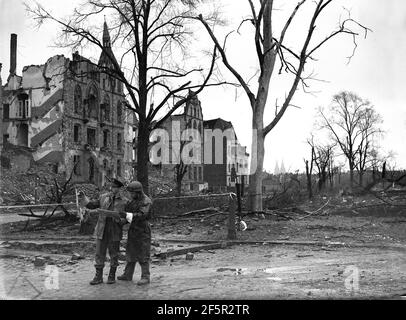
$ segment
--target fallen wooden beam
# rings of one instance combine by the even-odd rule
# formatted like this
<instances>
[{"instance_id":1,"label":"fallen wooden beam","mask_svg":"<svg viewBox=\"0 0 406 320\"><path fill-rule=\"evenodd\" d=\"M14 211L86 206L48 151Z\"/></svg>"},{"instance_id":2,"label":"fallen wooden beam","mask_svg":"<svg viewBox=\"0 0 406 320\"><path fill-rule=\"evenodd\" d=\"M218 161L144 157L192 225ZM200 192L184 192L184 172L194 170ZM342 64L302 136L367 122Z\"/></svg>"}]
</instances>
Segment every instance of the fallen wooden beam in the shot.
<instances>
[{"instance_id":1,"label":"fallen wooden beam","mask_svg":"<svg viewBox=\"0 0 406 320\"><path fill-rule=\"evenodd\" d=\"M192 247L179 249L177 250L161 252L154 255L156 256L165 259L168 257L186 254L190 252L190 253L197 252L203 250L210 250L223 248L227 246L226 242L221 243L218 242L211 244Z\"/></svg>"},{"instance_id":2,"label":"fallen wooden beam","mask_svg":"<svg viewBox=\"0 0 406 320\"><path fill-rule=\"evenodd\" d=\"M20 216L28 217L32 218L43 219L47 217L41 216L39 216L31 214L17 214Z\"/></svg>"},{"instance_id":3,"label":"fallen wooden beam","mask_svg":"<svg viewBox=\"0 0 406 320\"><path fill-rule=\"evenodd\" d=\"M178 217L182 217L184 216L196 214L209 211L216 211L216 212L219 210L213 207L209 207L207 208L196 210L191 211L183 213L178 215Z\"/></svg>"}]
</instances>

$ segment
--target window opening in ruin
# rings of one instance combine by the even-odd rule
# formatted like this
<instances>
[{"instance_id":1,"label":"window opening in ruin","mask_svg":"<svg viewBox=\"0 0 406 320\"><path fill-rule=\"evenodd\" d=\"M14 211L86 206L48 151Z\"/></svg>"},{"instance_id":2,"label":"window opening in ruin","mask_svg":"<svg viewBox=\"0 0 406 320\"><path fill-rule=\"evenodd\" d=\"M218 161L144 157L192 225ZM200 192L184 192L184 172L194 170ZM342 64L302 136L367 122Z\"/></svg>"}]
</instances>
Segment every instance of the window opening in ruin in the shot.
<instances>
[{"instance_id":1,"label":"window opening in ruin","mask_svg":"<svg viewBox=\"0 0 406 320\"><path fill-rule=\"evenodd\" d=\"M90 146L96 146L96 130L91 128L88 128L87 131L87 144Z\"/></svg>"},{"instance_id":2,"label":"window opening in ruin","mask_svg":"<svg viewBox=\"0 0 406 320\"><path fill-rule=\"evenodd\" d=\"M97 89L93 87L92 87L89 92L88 97L88 112L87 116L90 118L98 119L98 112L97 108L98 102L98 96Z\"/></svg>"},{"instance_id":3,"label":"window opening in ruin","mask_svg":"<svg viewBox=\"0 0 406 320\"><path fill-rule=\"evenodd\" d=\"M110 78L111 88L111 90L114 94L115 90L116 84L116 79L114 79Z\"/></svg>"},{"instance_id":4,"label":"window opening in ruin","mask_svg":"<svg viewBox=\"0 0 406 320\"><path fill-rule=\"evenodd\" d=\"M81 132L80 128L81 129L80 125L74 125L74 141L75 143L79 143L80 141Z\"/></svg>"},{"instance_id":5,"label":"window opening in ruin","mask_svg":"<svg viewBox=\"0 0 406 320\"><path fill-rule=\"evenodd\" d=\"M106 121L110 121L110 102L108 97L105 97L104 102L104 120L102 116L102 120Z\"/></svg>"},{"instance_id":6,"label":"window opening in ruin","mask_svg":"<svg viewBox=\"0 0 406 320\"><path fill-rule=\"evenodd\" d=\"M18 106L17 117L23 119L27 119L28 117L28 105L29 107L28 95L24 94L23 94L18 97Z\"/></svg>"},{"instance_id":7,"label":"window opening in ruin","mask_svg":"<svg viewBox=\"0 0 406 320\"><path fill-rule=\"evenodd\" d=\"M77 86L76 86L74 94L74 111L76 114L80 114L82 110L82 91L79 85Z\"/></svg>"},{"instance_id":8,"label":"window opening in ruin","mask_svg":"<svg viewBox=\"0 0 406 320\"><path fill-rule=\"evenodd\" d=\"M110 135L108 130L104 130L103 133L103 147L108 148L109 146L109 137Z\"/></svg>"},{"instance_id":9,"label":"window opening in ruin","mask_svg":"<svg viewBox=\"0 0 406 320\"><path fill-rule=\"evenodd\" d=\"M122 122L122 106L121 102L118 102L117 107L117 123L121 124Z\"/></svg>"},{"instance_id":10,"label":"window opening in ruin","mask_svg":"<svg viewBox=\"0 0 406 320\"><path fill-rule=\"evenodd\" d=\"M22 146L28 146L28 125L24 123L22 123L18 126L17 137L17 145Z\"/></svg>"},{"instance_id":11,"label":"window opening in ruin","mask_svg":"<svg viewBox=\"0 0 406 320\"><path fill-rule=\"evenodd\" d=\"M3 120L9 120L9 112L10 108L9 104L4 104L3 107Z\"/></svg>"},{"instance_id":12,"label":"window opening in ruin","mask_svg":"<svg viewBox=\"0 0 406 320\"><path fill-rule=\"evenodd\" d=\"M198 168L194 167L194 180L197 181L197 169Z\"/></svg>"}]
</instances>

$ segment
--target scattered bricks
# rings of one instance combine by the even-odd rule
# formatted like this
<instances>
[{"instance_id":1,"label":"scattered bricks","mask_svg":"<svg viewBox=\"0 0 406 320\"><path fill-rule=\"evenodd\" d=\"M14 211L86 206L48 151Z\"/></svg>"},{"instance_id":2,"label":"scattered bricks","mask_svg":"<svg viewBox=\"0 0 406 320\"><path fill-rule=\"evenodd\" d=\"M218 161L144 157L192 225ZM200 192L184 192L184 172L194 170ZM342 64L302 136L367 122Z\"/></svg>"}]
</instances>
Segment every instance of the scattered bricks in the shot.
<instances>
[{"instance_id":1,"label":"scattered bricks","mask_svg":"<svg viewBox=\"0 0 406 320\"><path fill-rule=\"evenodd\" d=\"M182 234L182 231L181 230L177 230L177 234Z\"/></svg>"},{"instance_id":2,"label":"scattered bricks","mask_svg":"<svg viewBox=\"0 0 406 320\"><path fill-rule=\"evenodd\" d=\"M193 260L194 256L194 254L189 252L186 254L186 260Z\"/></svg>"},{"instance_id":3,"label":"scattered bricks","mask_svg":"<svg viewBox=\"0 0 406 320\"><path fill-rule=\"evenodd\" d=\"M192 232L193 231L193 227L190 226L187 228L189 232Z\"/></svg>"},{"instance_id":4,"label":"scattered bricks","mask_svg":"<svg viewBox=\"0 0 406 320\"><path fill-rule=\"evenodd\" d=\"M213 233L213 230L208 230L207 234L209 235L213 235L214 231Z\"/></svg>"},{"instance_id":5,"label":"scattered bricks","mask_svg":"<svg viewBox=\"0 0 406 320\"><path fill-rule=\"evenodd\" d=\"M41 267L45 265L46 263L46 259L42 257L36 257L34 261L34 266L37 267Z\"/></svg>"},{"instance_id":6,"label":"scattered bricks","mask_svg":"<svg viewBox=\"0 0 406 320\"><path fill-rule=\"evenodd\" d=\"M220 225L219 224L215 224L214 227L216 229L220 229Z\"/></svg>"}]
</instances>

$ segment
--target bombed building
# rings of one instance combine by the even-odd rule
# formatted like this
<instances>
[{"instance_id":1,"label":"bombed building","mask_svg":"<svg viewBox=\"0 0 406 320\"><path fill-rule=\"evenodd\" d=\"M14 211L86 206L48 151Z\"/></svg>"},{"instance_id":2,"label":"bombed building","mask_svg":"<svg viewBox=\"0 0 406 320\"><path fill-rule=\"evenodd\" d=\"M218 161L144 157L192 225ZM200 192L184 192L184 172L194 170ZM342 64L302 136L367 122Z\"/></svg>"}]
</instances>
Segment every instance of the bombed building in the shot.
<instances>
[{"instance_id":1,"label":"bombed building","mask_svg":"<svg viewBox=\"0 0 406 320\"><path fill-rule=\"evenodd\" d=\"M24 67L21 76L17 75L17 35L12 34L10 45L10 74L2 89L1 136L4 150L9 146L18 146L30 151L34 162L40 164L48 164L57 172L65 172L68 176L73 172L73 182L89 182L100 186L104 184L106 176L128 178L132 175L134 126L135 116L126 107L126 102L122 83L101 71L101 67L107 68L113 56L107 24L105 22L103 37L104 48L97 65L75 52L71 60L61 55L51 57L44 65L33 65Z\"/></svg>"}]
</instances>

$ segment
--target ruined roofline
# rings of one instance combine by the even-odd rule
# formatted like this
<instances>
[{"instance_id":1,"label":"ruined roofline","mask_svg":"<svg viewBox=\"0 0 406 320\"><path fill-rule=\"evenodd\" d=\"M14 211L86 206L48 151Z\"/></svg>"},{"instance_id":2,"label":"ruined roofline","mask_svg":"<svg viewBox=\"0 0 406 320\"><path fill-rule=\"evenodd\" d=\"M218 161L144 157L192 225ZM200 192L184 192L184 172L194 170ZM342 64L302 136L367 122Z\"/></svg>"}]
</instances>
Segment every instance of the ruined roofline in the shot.
<instances>
[{"instance_id":1,"label":"ruined roofline","mask_svg":"<svg viewBox=\"0 0 406 320\"><path fill-rule=\"evenodd\" d=\"M23 73L27 71L28 69L33 67L38 68L40 68L46 66L52 59L57 58L59 59L62 58L67 60L70 61L70 59L65 57L63 54L59 54L49 57L45 63L37 65L33 64L24 66L22 70Z\"/></svg>"}]
</instances>

